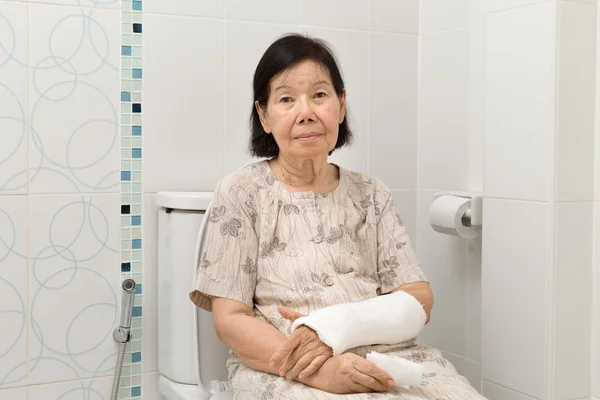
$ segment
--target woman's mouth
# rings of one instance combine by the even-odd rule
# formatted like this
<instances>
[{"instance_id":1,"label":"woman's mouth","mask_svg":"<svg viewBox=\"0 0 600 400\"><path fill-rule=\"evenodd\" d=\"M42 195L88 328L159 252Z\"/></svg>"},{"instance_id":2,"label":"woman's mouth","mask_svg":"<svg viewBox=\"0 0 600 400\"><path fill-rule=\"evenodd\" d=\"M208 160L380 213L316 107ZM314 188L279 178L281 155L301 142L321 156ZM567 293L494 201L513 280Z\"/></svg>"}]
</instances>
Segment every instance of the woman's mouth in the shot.
<instances>
[{"instance_id":1,"label":"woman's mouth","mask_svg":"<svg viewBox=\"0 0 600 400\"><path fill-rule=\"evenodd\" d=\"M308 133L310 134L305 134L299 135L296 139L303 142L309 142L314 140L318 138L323 135L317 133Z\"/></svg>"}]
</instances>

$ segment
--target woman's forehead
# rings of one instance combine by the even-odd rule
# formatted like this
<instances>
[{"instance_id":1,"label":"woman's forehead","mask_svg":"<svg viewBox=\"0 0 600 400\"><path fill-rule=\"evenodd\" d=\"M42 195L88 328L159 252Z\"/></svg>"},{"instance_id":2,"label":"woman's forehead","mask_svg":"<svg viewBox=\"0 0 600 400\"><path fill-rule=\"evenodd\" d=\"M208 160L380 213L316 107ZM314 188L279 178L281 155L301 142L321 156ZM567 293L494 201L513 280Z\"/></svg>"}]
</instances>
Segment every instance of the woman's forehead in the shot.
<instances>
[{"instance_id":1,"label":"woman's forehead","mask_svg":"<svg viewBox=\"0 0 600 400\"><path fill-rule=\"evenodd\" d=\"M272 90L276 90L280 87L291 86L309 86L317 84L326 83L331 84L331 80L329 72L322 65L311 60L306 60L297 64L275 76L272 81Z\"/></svg>"}]
</instances>

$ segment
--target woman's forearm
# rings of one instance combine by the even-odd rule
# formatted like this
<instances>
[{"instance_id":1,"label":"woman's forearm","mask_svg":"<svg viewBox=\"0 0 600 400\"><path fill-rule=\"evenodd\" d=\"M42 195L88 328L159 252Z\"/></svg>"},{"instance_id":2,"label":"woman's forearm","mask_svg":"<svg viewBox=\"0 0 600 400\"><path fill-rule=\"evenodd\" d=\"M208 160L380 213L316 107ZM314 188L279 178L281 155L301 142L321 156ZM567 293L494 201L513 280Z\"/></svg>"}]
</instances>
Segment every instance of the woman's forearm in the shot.
<instances>
[{"instance_id":1,"label":"woman's forearm","mask_svg":"<svg viewBox=\"0 0 600 400\"><path fill-rule=\"evenodd\" d=\"M230 315L226 320L221 322L217 332L221 341L233 350L242 360L246 364L254 369L273 374L278 375L280 366L269 367L269 362L274 353L276 352L286 339L285 335L272 325L266 322L249 315L240 313L241 314Z\"/></svg>"},{"instance_id":2,"label":"woman's forearm","mask_svg":"<svg viewBox=\"0 0 600 400\"><path fill-rule=\"evenodd\" d=\"M224 321L220 322L217 332L221 341L237 353L243 362L252 368L264 372L279 375L279 370L281 366L277 365L273 367L269 366L270 359L274 354L286 340L286 336L272 325L264 321L257 319L251 315L240 313L241 314L231 315ZM305 378L296 378L295 380L309 386L323 390L327 390L329 376L329 372L326 368L322 368L314 374Z\"/></svg>"}]
</instances>

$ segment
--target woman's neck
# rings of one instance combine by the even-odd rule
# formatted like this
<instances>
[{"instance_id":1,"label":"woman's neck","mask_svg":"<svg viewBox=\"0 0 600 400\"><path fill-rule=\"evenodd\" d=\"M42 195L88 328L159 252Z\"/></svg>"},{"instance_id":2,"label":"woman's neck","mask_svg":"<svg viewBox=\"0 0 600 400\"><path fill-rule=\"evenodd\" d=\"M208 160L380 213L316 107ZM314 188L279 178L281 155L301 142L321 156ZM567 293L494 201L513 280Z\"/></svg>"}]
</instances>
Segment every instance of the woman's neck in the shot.
<instances>
[{"instance_id":1,"label":"woman's neck","mask_svg":"<svg viewBox=\"0 0 600 400\"><path fill-rule=\"evenodd\" d=\"M303 191L328 192L332 190L337 186L338 178L337 169L333 166L329 165L326 158L319 160L312 159L296 160L290 160L280 155L273 160L277 177L281 182L293 191Z\"/></svg>"}]
</instances>

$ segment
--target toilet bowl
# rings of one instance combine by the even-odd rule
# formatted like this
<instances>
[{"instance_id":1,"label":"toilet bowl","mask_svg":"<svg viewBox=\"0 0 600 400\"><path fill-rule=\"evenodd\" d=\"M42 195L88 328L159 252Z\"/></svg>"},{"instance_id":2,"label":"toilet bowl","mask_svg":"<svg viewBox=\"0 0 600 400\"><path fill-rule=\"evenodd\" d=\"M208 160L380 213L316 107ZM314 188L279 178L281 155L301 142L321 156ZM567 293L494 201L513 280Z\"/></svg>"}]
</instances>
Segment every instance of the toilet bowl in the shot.
<instances>
[{"instance_id":1,"label":"toilet bowl","mask_svg":"<svg viewBox=\"0 0 600 400\"><path fill-rule=\"evenodd\" d=\"M210 212L211 192L164 192L156 194L156 203L159 207L157 251L158 255L157 272L158 292L157 297L158 349L159 391L164 400L228 400L232 398L226 365L230 350L216 337L212 314L196 307L189 299L189 293L195 281L196 275L197 259L205 225Z\"/></svg>"}]
</instances>

